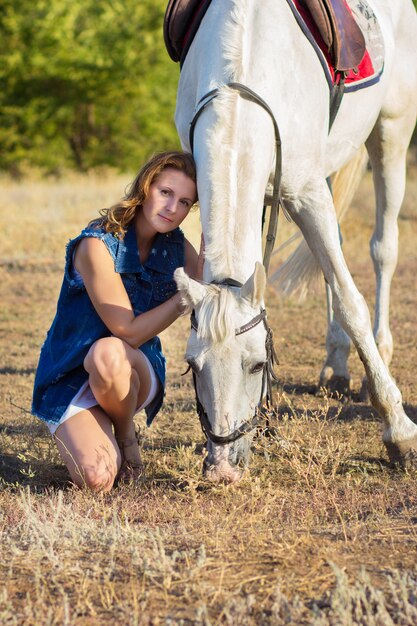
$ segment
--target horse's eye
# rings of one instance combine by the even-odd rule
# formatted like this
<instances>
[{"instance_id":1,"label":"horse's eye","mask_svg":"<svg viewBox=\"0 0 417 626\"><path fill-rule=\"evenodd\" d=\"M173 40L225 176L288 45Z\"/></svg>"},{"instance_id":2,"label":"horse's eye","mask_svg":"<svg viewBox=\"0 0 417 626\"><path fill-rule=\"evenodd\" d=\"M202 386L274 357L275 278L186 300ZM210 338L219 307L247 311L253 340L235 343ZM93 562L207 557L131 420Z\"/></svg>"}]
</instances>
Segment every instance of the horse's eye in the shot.
<instances>
[{"instance_id":1,"label":"horse's eye","mask_svg":"<svg viewBox=\"0 0 417 626\"><path fill-rule=\"evenodd\" d=\"M251 368L250 372L254 374L257 373L261 372L263 370L265 363L263 362L258 362Z\"/></svg>"}]
</instances>

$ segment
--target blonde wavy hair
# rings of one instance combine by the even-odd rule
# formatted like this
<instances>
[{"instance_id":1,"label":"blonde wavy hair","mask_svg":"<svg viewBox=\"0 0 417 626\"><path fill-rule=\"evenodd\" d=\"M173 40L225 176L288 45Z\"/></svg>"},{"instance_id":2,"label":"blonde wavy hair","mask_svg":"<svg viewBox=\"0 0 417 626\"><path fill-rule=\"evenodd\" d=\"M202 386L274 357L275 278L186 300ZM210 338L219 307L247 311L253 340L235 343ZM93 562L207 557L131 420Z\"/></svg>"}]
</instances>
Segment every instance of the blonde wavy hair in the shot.
<instances>
[{"instance_id":1,"label":"blonde wavy hair","mask_svg":"<svg viewBox=\"0 0 417 626\"><path fill-rule=\"evenodd\" d=\"M178 151L171 151L156 154L143 166L129 187L124 197L116 204L109 208L105 208L99 211L100 217L90 222L89 226L104 228L106 232L112 233L119 238L123 238L131 221L132 221L148 194L152 184L165 169L171 168L182 172L196 184L196 172L195 163L193 157L190 153Z\"/></svg>"}]
</instances>

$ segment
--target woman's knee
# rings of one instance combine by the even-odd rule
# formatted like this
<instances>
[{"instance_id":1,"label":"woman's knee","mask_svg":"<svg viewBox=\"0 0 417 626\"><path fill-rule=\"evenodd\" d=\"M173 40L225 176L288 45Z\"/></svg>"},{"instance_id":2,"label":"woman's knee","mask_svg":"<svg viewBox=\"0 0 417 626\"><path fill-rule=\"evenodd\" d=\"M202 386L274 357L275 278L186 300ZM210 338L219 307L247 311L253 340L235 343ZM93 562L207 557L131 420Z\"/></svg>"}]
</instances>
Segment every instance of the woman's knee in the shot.
<instances>
[{"instance_id":1,"label":"woman's knee","mask_svg":"<svg viewBox=\"0 0 417 626\"><path fill-rule=\"evenodd\" d=\"M82 466L74 472L70 472L72 480L78 487L88 489L94 492L107 492L111 490L114 484L117 474L117 467L111 464L105 465L101 464L97 466L90 465Z\"/></svg>"},{"instance_id":2,"label":"woman's knee","mask_svg":"<svg viewBox=\"0 0 417 626\"><path fill-rule=\"evenodd\" d=\"M108 337L96 341L90 349L84 361L84 367L90 375L95 372L104 380L113 380L121 375L126 375L131 368L123 341L115 337Z\"/></svg>"}]
</instances>

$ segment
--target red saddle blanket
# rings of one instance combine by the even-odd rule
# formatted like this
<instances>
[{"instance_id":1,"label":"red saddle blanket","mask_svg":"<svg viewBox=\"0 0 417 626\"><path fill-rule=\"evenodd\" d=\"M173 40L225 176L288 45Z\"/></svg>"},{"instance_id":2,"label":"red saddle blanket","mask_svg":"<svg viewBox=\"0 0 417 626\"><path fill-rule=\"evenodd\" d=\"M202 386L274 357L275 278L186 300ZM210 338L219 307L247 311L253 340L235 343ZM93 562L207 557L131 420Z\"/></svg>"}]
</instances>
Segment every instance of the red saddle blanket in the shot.
<instances>
[{"instance_id":1,"label":"red saddle blanket","mask_svg":"<svg viewBox=\"0 0 417 626\"><path fill-rule=\"evenodd\" d=\"M384 48L382 36L376 16L366 0L327 0L325 4L317 0L286 0L299 26L309 40L320 60L330 88L339 81L340 73L335 73L335 56L343 55L355 48L358 42L353 42L353 49L350 45L349 32L356 29L356 36L363 37L366 48L361 60L353 70L345 71L345 83L344 92L354 91L378 82L384 66ZM179 61L182 65L205 13L210 7L211 0L169 0L164 19L164 38L168 53L174 61ZM330 1L334 10L337 7L337 17L344 13L344 21L334 20L339 24L332 34L328 19L325 17L325 28L320 31L307 7L314 8L317 21L317 11L322 10L324 16ZM333 35L333 44L329 40L325 42L321 33L325 33L327 27L330 39ZM339 46L335 46L335 39ZM353 58L349 53L347 57ZM351 23L356 21L357 25Z\"/></svg>"},{"instance_id":2,"label":"red saddle blanket","mask_svg":"<svg viewBox=\"0 0 417 626\"><path fill-rule=\"evenodd\" d=\"M347 8L357 21L359 15L362 20L362 26L365 36L366 49L362 59L358 65L357 70L350 70L345 73L345 91L352 91L378 82L383 69L383 47L381 35L376 18L366 2L359 2L356 15L352 11L348 2L344 0ZM329 83L333 85L339 79L333 66L330 52L308 10L302 0L287 0L296 18L302 29L311 42L315 44L316 52L321 54L326 66L322 63ZM369 48L369 32L372 36L375 61L373 62ZM361 7L366 9L362 17ZM315 42L310 40L312 36Z\"/></svg>"}]
</instances>

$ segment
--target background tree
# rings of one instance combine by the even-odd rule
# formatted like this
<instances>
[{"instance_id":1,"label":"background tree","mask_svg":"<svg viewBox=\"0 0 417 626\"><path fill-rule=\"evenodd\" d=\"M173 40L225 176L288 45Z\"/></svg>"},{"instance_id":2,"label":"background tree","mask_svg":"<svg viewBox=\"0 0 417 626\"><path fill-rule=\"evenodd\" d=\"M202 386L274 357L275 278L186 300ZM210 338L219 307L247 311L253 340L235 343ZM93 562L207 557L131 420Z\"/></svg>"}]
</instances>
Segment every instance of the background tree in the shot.
<instances>
[{"instance_id":1,"label":"background tree","mask_svg":"<svg viewBox=\"0 0 417 626\"><path fill-rule=\"evenodd\" d=\"M41 0L0 0L0 169L17 174L27 165L40 167L48 172L70 167L84 171L100 165L112 165L124 170L134 169L152 152L179 146L173 119L179 67L170 60L164 46L162 26L167 0Z\"/></svg>"},{"instance_id":2,"label":"background tree","mask_svg":"<svg viewBox=\"0 0 417 626\"><path fill-rule=\"evenodd\" d=\"M162 28L165 0L39 0L18 0L2 0L0 7L0 76L2 87L0 95L0 168L16 171L26 163L53 170L63 167L74 167L81 170L104 164L133 169L151 152L179 145L173 122L178 68L168 57L163 43Z\"/></svg>"}]
</instances>

